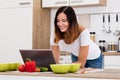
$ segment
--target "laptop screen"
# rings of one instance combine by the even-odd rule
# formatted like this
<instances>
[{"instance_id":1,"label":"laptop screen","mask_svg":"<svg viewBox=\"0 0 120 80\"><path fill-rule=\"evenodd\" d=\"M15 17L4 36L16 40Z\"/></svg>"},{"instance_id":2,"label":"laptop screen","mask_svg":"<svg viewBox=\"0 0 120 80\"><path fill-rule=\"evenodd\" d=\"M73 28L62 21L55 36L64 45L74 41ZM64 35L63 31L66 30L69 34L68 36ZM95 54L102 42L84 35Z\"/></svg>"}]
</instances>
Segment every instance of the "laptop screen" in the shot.
<instances>
[{"instance_id":1,"label":"laptop screen","mask_svg":"<svg viewBox=\"0 0 120 80\"><path fill-rule=\"evenodd\" d=\"M51 72L50 65L51 64L56 64L51 50L49 49L37 49L25 50L22 49L21 48L20 53L22 57L24 62L25 62L26 58L30 58L30 59L35 61L36 62L36 66L47 67L49 72L50 70Z\"/></svg>"}]
</instances>

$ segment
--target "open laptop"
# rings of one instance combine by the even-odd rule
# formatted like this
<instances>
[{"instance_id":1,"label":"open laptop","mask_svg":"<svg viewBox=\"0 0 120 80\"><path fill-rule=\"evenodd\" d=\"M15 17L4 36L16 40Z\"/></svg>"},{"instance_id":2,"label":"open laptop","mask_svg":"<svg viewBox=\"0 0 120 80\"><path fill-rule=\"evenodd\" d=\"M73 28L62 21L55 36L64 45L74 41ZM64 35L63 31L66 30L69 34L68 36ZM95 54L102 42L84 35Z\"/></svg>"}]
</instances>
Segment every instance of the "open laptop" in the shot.
<instances>
[{"instance_id":1,"label":"open laptop","mask_svg":"<svg viewBox=\"0 0 120 80\"><path fill-rule=\"evenodd\" d=\"M40 66L47 67L49 72L50 70L51 72L50 65L51 64L56 64L51 50L49 49L35 49L27 50L21 49L19 50L24 62L25 62L26 58L30 58L32 60L36 61L36 66Z\"/></svg>"}]
</instances>

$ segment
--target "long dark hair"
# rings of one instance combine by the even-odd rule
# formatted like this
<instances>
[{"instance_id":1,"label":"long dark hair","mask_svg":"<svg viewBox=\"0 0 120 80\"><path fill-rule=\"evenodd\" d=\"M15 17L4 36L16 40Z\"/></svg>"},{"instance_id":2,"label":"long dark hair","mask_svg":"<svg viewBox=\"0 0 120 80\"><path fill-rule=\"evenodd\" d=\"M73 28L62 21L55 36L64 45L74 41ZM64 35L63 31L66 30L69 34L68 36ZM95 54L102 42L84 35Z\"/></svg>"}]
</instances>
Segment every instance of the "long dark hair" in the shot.
<instances>
[{"instance_id":1,"label":"long dark hair","mask_svg":"<svg viewBox=\"0 0 120 80\"><path fill-rule=\"evenodd\" d=\"M55 40L54 38L55 43L59 43L57 42L62 39L66 42L65 43L69 44L73 42L79 35L80 32L78 28L78 24L75 12L72 7L68 6L65 6L61 7L57 10L54 21L55 31ZM68 32L61 32L57 25L57 17L60 13L64 13L67 17L68 23L69 23L69 27L67 31Z\"/></svg>"}]
</instances>

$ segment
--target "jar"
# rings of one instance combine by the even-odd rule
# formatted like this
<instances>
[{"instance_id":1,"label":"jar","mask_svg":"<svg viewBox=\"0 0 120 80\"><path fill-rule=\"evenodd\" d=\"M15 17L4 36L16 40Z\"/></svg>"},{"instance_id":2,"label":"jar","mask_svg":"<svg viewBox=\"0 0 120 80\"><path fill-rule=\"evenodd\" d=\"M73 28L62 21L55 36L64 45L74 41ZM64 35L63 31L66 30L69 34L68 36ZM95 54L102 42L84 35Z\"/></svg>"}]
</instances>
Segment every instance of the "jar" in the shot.
<instances>
[{"instance_id":1,"label":"jar","mask_svg":"<svg viewBox=\"0 0 120 80\"><path fill-rule=\"evenodd\" d=\"M111 47L111 42L108 42L107 45L107 50L108 52L112 50Z\"/></svg>"},{"instance_id":2,"label":"jar","mask_svg":"<svg viewBox=\"0 0 120 80\"><path fill-rule=\"evenodd\" d=\"M102 52L105 52L106 50L106 44L105 40L99 40L99 47Z\"/></svg>"},{"instance_id":3,"label":"jar","mask_svg":"<svg viewBox=\"0 0 120 80\"><path fill-rule=\"evenodd\" d=\"M90 36L91 40L95 42L95 32L90 32Z\"/></svg>"},{"instance_id":4,"label":"jar","mask_svg":"<svg viewBox=\"0 0 120 80\"><path fill-rule=\"evenodd\" d=\"M108 42L107 49L108 47L108 52L117 52L118 51L117 47L117 43L115 42Z\"/></svg>"},{"instance_id":5,"label":"jar","mask_svg":"<svg viewBox=\"0 0 120 80\"><path fill-rule=\"evenodd\" d=\"M103 45L103 52L107 51L106 50L106 44L105 40L102 41Z\"/></svg>"},{"instance_id":6,"label":"jar","mask_svg":"<svg viewBox=\"0 0 120 80\"><path fill-rule=\"evenodd\" d=\"M111 51L116 52L117 50L117 44L114 42L112 42L111 47Z\"/></svg>"}]
</instances>

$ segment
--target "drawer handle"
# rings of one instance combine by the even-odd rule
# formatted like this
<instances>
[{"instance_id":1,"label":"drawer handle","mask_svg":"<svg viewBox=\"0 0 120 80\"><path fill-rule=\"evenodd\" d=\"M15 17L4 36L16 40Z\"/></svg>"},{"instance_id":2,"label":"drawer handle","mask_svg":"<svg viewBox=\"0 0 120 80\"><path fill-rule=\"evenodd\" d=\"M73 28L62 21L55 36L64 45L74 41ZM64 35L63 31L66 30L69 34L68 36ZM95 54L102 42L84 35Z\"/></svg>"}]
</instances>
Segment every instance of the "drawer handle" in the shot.
<instances>
[{"instance_id":1,"label":"drawer handle","mask_svg":"<svg viewBox=\"0 0 120 80\"><path fill-rule=\"evenodd\" d=\"M29 2L22 2L24 3L19 3L19 5L29 5L31 3Z\"/></svg>"},{"instance_id":2,"label":"drawer handle","mask_svg":"<svg viewBox=\"0 0 120 80\"><path fill-rule=\"evenodd\" d=\"M67 1L56 1L55 4L67 4Z\"/></svg>"},{"instance_id":3,"label":"drawer handle","mask_svg":"<svg viewBox=\"0 0 120 80\"><path fill-rule=\"evenodd\" d=\"M72 0L71 3L76 3L83 2L83 0Z\"/></svg>"}]
</instances>

